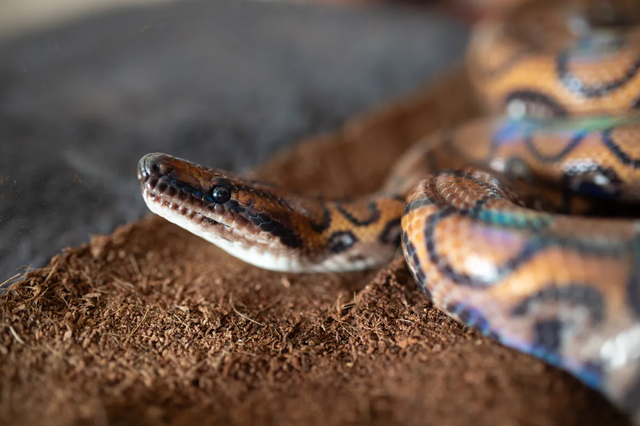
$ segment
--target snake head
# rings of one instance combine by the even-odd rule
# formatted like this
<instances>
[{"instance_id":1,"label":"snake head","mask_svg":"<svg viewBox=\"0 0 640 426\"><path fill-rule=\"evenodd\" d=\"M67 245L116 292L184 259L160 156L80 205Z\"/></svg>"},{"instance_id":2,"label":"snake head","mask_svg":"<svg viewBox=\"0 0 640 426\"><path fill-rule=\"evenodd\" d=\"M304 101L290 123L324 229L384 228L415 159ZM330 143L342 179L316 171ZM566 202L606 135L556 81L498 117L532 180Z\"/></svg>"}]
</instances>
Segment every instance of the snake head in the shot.
<instances>
[{"instance_id":1,"label":"snake head","mask_svg":"<svg viewBox=\"0 0 640 426\"><path fill-rule=\"evenodd\" d=\"M152 212L207 240L233 255L251 264L273 270L291 270L292 252L299 253L304 250L303 242L298 233L298 224L294 223L299 215L287 201L287 192L269 184L240 177L224 171L208 168L163 153L152 153L144 156L138 163L138 175L144 200Z\"/></svg>"}]
</instances>

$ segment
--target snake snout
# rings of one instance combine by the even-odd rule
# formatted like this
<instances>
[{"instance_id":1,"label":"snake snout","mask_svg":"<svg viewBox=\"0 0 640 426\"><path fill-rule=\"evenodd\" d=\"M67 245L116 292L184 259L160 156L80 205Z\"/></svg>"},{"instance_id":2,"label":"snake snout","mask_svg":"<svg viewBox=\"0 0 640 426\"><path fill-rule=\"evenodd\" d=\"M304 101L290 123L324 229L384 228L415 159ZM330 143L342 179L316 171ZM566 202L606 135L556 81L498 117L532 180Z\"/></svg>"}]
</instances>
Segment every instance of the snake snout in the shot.
<instances>
[{"instance_id":1,"label":"snake snout","mask_svg":"<svg viewBox=\"0 0 640 426\"><path fill-rule=\"evenodd\" d=\"M142 183L147 183L151 177L158 178L169 173L173 169L169 163L172 157L162 153L152 153L144 155L139 161L137 169L137 176L141 184Z\"/></svg>"}]
</instances>

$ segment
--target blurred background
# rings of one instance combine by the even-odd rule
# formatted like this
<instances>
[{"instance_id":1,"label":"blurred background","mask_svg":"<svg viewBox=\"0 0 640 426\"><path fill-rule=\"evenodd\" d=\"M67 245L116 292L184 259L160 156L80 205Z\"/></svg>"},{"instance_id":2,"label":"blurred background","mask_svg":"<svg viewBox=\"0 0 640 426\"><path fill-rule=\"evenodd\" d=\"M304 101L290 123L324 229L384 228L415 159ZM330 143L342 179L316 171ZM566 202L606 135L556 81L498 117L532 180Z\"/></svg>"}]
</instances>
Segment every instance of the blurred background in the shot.
<instances>
[{"instance_id":1,"label":"blurred background","mask_svg":"<svg viewBox=\"0 0 640 426\"><path fill-rule=\"evenodd\" d=\"M335 130L353 115L420 88L461 59L464 52L470 22L476 17L472 2L377 2L355 1L301 2L234 0L188 1L166 0L109 0L88 2L80 0L3 0L0 9L0 281L5 287L28 268L41 267L62 248L87 242L92 234L110 233L116 226L142 218L148 212L140 196L135 171L138 159L147 152L162 151L213 166L241 172L265 160L273 153L306 137Z\"/></svg>"}]
</instances>

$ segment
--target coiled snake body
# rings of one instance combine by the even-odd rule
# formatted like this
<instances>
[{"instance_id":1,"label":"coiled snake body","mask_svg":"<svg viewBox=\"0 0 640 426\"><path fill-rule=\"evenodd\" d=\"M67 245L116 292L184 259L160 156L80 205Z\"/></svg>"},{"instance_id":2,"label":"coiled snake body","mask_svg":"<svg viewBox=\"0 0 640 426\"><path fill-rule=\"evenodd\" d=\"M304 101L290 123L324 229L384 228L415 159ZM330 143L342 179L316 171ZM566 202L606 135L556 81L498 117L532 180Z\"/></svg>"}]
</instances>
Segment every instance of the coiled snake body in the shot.
<instances>
[{"instance_id":1,"label":"coiled snake body","mask_svg":"<svg viewBox=\"0 0 640 426\"><path fill-rule=\"evenodd\" d=\"M640 220L602 215L637 217L635 205L640 199L640 115L633 110L640 105L640 30L634 24L640 12L637 2L616 4L623 13L611 14L601 23L587 2L569 7L556 2L531 2L515 9L500 21L480 25L470 45L468 59L470 76L489 111L516 114L524 117L480 119L454 130L445 130L421 140L397 162L381 191L354 200L331 200L300 196L277 186L194 164L165 154L148 154L139 161L138 172L144 199L152 211L215 244L240 259L266 269L294 272L345 271L379 267L392 259L399 244L418 286L439 309L502 343L535 356L568 371L609 398L640 424ZM591 18L576 23L576 16Z\"/></svg>"}]
</instances>

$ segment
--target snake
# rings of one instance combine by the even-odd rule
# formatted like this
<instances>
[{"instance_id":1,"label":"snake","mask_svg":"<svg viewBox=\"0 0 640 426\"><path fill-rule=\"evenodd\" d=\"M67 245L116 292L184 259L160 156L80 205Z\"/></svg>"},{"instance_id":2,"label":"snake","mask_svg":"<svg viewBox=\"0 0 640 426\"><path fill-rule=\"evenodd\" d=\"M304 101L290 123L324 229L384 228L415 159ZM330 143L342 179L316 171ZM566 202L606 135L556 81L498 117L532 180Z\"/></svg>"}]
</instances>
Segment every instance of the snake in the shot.
<instances>
[{"instance_id":1,"label":"snake","mask_svg":"<svg viewBox=\"0 0 640 426\"><path fill-rule=\"evenodd\" d=\"M640 223L637 205L640 198L640 7L636 1L607 2L531 0L475 25L465 60L470 80L486 114L456 127L443 128L420 139L396 161L379 191L336 200L319 194L299 194L272 183L202 165L164 153L149 153L139 161L137 172L144 201L152 212L217 246L233 256L258 268L291 273L331 273L381 268L400 251L418 287L437 309L505 346L521 351L566 371L603 395L640 426Z\"/></svg>"}]
</instances>

